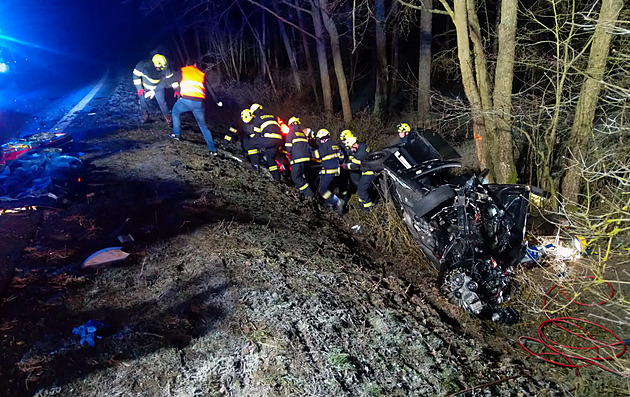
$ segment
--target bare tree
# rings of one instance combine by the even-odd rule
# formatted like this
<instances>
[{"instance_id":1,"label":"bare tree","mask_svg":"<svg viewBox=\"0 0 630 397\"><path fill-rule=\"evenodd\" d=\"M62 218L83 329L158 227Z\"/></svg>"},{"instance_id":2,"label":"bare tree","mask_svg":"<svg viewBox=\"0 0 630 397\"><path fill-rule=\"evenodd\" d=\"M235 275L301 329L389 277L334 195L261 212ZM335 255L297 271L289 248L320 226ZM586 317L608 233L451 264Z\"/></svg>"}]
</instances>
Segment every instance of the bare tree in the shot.
<instances>
[{"instance_id":1,"label":"bare tree","mask_svg":"<svg viewBox=\"0 0 630 397\"><path fill-rule=\"evenodd\" d=\"M431 93L431 78L432 50L431 46L432 40L433 0L423 0L420 21L420 40L419 51L418 74L418 96L417 103L418 119L421 126L427 128L431 128L431 107L430 103Z\"/></svg>"},{"instance_id":2,"label":"bare tree","mask_svg":"<svg viewBox=\"0 0 630 397\"><path fill-rule=\"evenodd\" d=\"M602 0L601 10L591 43L591 49L584 83L582 86L568 145L569 153L566 164L567 170L562 183L562 193L568 201L577 202L580 189L581 173L579 166L582 159L586 157L589 142L592 136L594 118L602 81L606 68L612 35L612 29L616 25L618 16L623 6L623 0Z\"/></svg>"},{"instance_id":3,"label":"bare tree","mask_svg":"<svg viewBox=\"0 0 630 397\"><path fill-rule=\"evenodd\" d=\"M333 109L332 96L332 92L327 62L326 47L324 39L325 35L319 4L319 0L309 0L311 5L311 13L316 39L316 49L320 75L324 104L324 108L327 113L332 113Z\"/></svg>"},{"instance_id":4,"label":"bare tree","mask_svg":"<svg viewBox=\"0 0 630 397\"><path fill-rule=\"evenodd\" d=\"M387 95L388 91L388 68L386 39L385 26L386 22L385 11L385 0L374 0L374 7L375 31L376 53L376 87L374 101L374 113L378 115L386 109L388 101Z\"/></svg>"},{"instance_id":5,"label":"bare tree","mask_svg":"<svg viewBox=\"0 0 630 397\"><path fill-rule=\"evenodd\" d=\"M337 79L338 89L341 101L344 121L349 122L352 118L352 113L350 105L349 95L345 73L340 50L339 35L335 23L330 14L328 0L314 0L317 4L318 8L321 13L322 20L326 28L330 40L333 58L335 73Z\"/></svg>"}]
</instances>

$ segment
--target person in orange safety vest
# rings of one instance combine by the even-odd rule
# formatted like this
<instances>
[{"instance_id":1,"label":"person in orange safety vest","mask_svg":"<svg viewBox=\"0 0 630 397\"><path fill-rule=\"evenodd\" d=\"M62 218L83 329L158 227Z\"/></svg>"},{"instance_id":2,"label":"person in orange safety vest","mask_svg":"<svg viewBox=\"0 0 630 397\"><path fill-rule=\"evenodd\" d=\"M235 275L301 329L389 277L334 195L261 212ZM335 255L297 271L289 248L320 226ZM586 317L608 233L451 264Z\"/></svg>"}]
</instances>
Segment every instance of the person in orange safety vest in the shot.
<instances>
[{"instance_id":1,"label":"person in orange safety vest","mask_svg":"<svg viewBox=\"0 0 630 397\"><path fill-rule=\"evenodd\" d=\"M170 137L179 141L181 125L180 114L187 112L192 112L204 137L211 155L216 155L216 149L212 135L205 122L204 110L204 102L208 92L218 106L222 106L222 102L218 101L216 94L212 88L208 83L205 73L201 71L193 60L187 60L186 65L179 71L174 73L172 77L162 80L156 89L162 92L166 86L170 84L175 91L175 95L179 97L172 110L173 132Z\"/></svg>"}]
</instances>

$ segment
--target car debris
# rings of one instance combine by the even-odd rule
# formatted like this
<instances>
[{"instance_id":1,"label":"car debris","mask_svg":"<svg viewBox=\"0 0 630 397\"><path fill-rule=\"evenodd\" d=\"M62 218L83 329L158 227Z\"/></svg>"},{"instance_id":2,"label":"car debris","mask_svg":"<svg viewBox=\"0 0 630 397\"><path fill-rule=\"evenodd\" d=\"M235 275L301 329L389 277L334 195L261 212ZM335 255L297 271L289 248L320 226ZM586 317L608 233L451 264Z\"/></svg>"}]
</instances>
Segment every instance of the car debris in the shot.
<instances>
[{"instance_id":1,"label":"car debris","mask_svg":"<svg viewBox=\"0 0 630 397\"><path fill-rule=\"evenodd\" d=\"M526 185L508 184L489 184L485 178L487 174L456 173L461 167L458 153L437 133L427 130L421 130L410 134L410 139L403 145L392 146L372 153L366 160L371 168L381 170L380 187L384 195L392 202L414 239L438 270L438 282L446 295L465 310L482 318L504 323L514 323L518 321L518 313L512 308L503 306L510 296L514 265L518 264L526 254L525 230L528 211L528 201L532 188Z\"/></svg>"},{"instance_id":2,"label":"car debris","mask_svg":"<svg viewBox=\"0 0 630 397\"><path fill-rule=\"evenodd\" d=\"M82 268L96 268L96 269L108 266L115 263L123 261L130 255L129 253L122 251L122 247L110 247L98 251L94 253L87 258L82 265Z\"/></svg>"}]
</instances>

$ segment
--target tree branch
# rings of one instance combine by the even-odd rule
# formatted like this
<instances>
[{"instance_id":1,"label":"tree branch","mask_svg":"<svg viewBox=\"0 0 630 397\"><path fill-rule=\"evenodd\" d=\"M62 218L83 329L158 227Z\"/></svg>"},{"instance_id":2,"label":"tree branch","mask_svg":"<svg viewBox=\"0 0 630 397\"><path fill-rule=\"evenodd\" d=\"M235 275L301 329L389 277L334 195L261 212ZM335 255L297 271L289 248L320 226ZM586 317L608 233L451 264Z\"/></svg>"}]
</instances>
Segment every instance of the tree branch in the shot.
<instances>
[{"instance_id":1,"label":"tree branch","mask_svg":"<svg viewBox=\"0 0 630 397\"><path fill-rule=\"evenodd\" d=\"M286 19L282 17L270 9L263 5L256 2L256 1L252 0L248 0L248 2L257 6L268 12L273 15L280 20L302 32L316 40L318 40L318 38L314 35L309 32L302 29L298 26L294 24Z\"/></svg>"},{"instance_id":2,"label":"tree branch","mask_svg":"<svg viewBox=\"0 0 630 397\"><path fill-rule=\"evenodd\" d=\"M398 2L399 3L407 7L418 10L431 12L431 13L447 15L452 16L452 12L445 11L427 8L423 6L418 6L414 4L408 3L402 0L397 0Z\"/></svg>"}]
</instances>

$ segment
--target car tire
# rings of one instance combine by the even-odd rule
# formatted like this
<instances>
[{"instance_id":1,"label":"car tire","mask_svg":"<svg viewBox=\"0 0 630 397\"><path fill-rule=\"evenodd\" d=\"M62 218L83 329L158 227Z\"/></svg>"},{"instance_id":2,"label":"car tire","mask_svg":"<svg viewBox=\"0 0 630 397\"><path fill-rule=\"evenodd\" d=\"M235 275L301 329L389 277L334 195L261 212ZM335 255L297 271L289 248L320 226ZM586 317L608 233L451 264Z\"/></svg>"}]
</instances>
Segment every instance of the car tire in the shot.
<instances>
[{"instance_id":1,"label":"car tire","mask_svg":"<svg viewBox=\"0 0 630 397\"><path fill-rule=\"evenodd\" d=\"M376 151L369 154L362 162L362 168L373 171L378 172L384 170L384 160L390 155L385 151Z\"/></svg>"},{"instance_id":2,"label":"car tire","mask_svg":"<svg viewBox=\"0 0 630 397\"><path fill-rule=\"evenodd\" d=\"M455 198L455 192L449 185L444 185L431 191L424 197L422 199L415 203L413 207L414 211L414 215L419 218L423 217L431 212L448 200Z\"/></svg>"}]
</instances>

